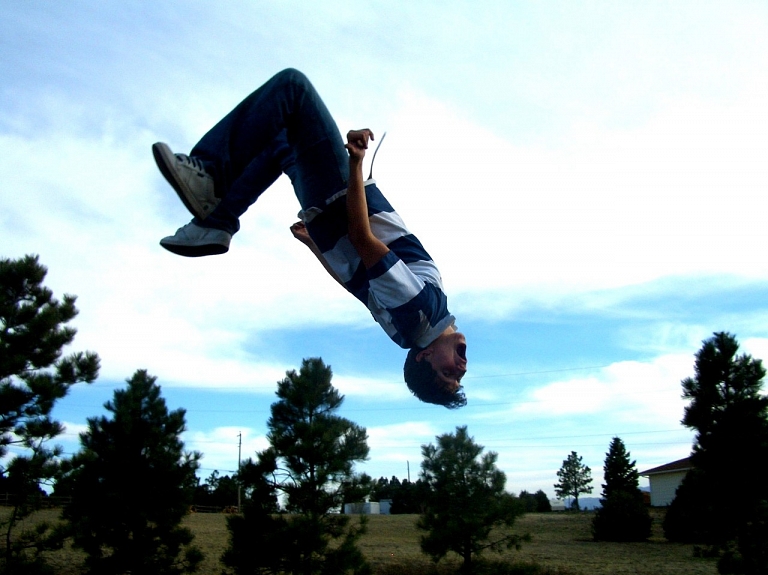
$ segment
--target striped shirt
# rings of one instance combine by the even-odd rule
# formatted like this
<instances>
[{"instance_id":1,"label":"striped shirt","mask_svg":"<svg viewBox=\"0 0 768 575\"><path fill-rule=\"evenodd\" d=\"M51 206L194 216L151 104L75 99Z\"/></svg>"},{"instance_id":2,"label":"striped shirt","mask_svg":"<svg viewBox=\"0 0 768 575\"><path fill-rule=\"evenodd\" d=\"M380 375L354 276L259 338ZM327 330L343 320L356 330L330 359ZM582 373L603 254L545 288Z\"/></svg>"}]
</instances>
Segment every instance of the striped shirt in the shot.
<instances>
[{"instance_id":1,"label":"striped shirt","mask_svg":"<svg viewBox=\"0 0 768 575\"><path fill-rule=\"evenodd\" d=\"M370 224L373 234L391 250L370 269L366 270L347 235L346 189L328 198L324 207L313 207L299 213L315 243L330 266L344 283L348 291L365 304L375 319L393 341L403 348L425 348L456 320L449 312L440 274L432 259L415 236L407 229L403 221L376 186L375 180L369 180L364 183Z\"/></svg>"}]
</instances>

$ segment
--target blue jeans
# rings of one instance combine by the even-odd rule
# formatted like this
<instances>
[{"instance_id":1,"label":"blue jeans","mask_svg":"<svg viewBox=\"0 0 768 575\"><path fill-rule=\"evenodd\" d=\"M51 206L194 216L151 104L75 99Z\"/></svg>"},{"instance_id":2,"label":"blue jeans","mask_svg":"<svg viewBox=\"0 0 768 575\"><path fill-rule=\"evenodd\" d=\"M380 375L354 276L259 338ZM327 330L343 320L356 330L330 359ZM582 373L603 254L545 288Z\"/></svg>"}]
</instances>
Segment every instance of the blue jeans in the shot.
<instances>
[{"instance_id":1,"label":"blue jeans","mask_svg":"<svg viewBox=\"0 0 768 575\"><path fill-rule=\"evenodd\" d=\"M197 225L221 229L233 234L239 230L239 218L283 172L289 176L302 209L325 206L325 199L348 186L348 155L335 122L313 86L301 72L287 68L273 77L244 100L210 130L192 149L191 154L202 160L207 170L214 178L216 194L222 201L204 221L193 219Z\"/></svg>"}]
</instances>

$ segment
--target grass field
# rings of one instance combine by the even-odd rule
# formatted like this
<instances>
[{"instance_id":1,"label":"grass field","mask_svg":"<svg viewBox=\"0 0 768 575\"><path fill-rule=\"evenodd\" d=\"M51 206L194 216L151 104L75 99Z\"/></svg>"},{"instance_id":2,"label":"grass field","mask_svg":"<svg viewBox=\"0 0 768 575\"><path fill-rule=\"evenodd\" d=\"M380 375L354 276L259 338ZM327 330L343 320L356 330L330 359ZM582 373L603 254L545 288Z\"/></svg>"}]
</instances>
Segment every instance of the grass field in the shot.
<instances>
[{"instance_id":1,"label":"grass field","mask_svg":"<svg viewBox=\"0 0 768 575\"><path fill-rule=\"evenodd\" d=\"M693 557L692 546L667 543L661 533L661 516L659 511L654 511L654 531L650 541L642 543L597 543L592 541L590 530L591 515L556 513L527 515L517 521L514 532L521 534L530 533L532 540L523 544L522 550L506 552L503 557L509 561L535 563L563 575L715 575L717 571L714 560ZM369 516L368 533L361 539L360 546L377 574L393 575L402 571L427 575L434 572L431 561L421 553L415 515ZM226 516L222 514L201 514L189 515L184 522L195 534L195 542L207 556L199 574L204 575L220 575L222 569L219 558L227 544ZM82 557L79 553L66 549L53 554L50 558L60 575L79 575ZM44 511L38 518L56 519L57 511ZM459 565L455 560L440 563ZM0 509L0 516L7 514L7 509ZM496 554L488 554L489 559Z\"/></svg>"}]
</instances>

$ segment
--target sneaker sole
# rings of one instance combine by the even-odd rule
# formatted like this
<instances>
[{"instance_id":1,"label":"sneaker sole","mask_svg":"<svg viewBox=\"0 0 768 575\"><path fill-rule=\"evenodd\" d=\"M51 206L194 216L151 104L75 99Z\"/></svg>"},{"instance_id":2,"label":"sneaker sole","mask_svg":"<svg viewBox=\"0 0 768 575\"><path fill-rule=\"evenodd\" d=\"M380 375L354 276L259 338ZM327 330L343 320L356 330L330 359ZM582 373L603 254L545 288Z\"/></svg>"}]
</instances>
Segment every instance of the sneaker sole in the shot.
<instances>
[{"instance_id":1,"label":"sneaker sole","mask_svg":"<svg viewBox=\"0 0 768 575\"><path fill-rule=\"evenodd\" d=\"M189 192L183 182L177 179L177 171L171 167L176 160L175 156L169 147L162 143L154 143L152 147L153 156L157 166L161 173L177 194L179 198L191 214L203 221L208 216L210 212L205 211L203 208Z\"/></svg>"},{"instance_id":2,"label":"sneaker sole","mask_svg":"<svg viewBox=\"0 0 768 575\"><path fill-rule=\"evenodd\" d=\"M160 242L160 245L167 250L177 255L185 257L201 257L213 255L219 255L228 252L229 247L221 244L208 244L196 246L171 244Z\"/></svg>"}]
</instances>

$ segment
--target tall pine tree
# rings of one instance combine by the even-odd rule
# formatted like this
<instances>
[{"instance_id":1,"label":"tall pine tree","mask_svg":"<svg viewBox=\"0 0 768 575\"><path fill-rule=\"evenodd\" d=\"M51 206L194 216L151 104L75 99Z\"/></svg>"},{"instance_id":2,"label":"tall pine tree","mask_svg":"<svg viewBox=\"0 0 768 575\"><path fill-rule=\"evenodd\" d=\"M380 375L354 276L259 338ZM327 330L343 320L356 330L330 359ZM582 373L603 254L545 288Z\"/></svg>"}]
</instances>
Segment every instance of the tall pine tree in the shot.
<instances>
[{"instance_id":1,"label":"tall pine tree","mask_svg":"<svg viewBox=\"0 0 768 575\"><path fill-rule=\"evenodd\" d=\"M606 498L610 497L612 493L619 491L632 492L639 492L639 474L637 470L635 461L630 460L630 455L625 446L624 442L618 437L614 437L611 442L604 464L604 480L602 496Z\"/></svg>"},{"instance_id":2,"label":"tall pine tree","mask_svg":"<svg viewBox=\"0 0 768 575\"><path fill-rule=\"evenodd\" d=\"M583 463L583 458L574 451L572 451L563 463L557 474L559 482L554 485L556 495L561 498L572 497L574 501L572 506L575 510L579 510L579 495L591 493L592 489L591 485L592 481L591 473L591 469Z\"/></svg>"},{"instance_id":3,"label":"tall pine tree","mask_svg":"<svg viewBox=\"0 0 768 575\"><path fill-rule=\"evenodd\" d=\"M62 358L62 349L73 341L77 330L67 325L76 315L75 296L65 295L61 301L55 299L51 290L42 285L48 271L35 256L28 255L18 260L0 259L0 459L0 488L12 497L12 511L0 523L4 533L4 552L0 554L0 568L6 572L18 571L30 574L43 563L42 551L60 545L61 539L48 529L49 525L41 524L32 530L18 530L19 523L41 505L41 484L52 482L59 470L60 447L50 447L49 442L62 433L64 427L50 416L55 403L66 396L71 386L79 382L92 382L97 378L100 358L93 352L75 353ZM22 452L9 459L4 459L11 445Z\"/></svg>"},{"instance_id":4,"label":"tall pine tree","mask_svg":"<svg viewBox=\"0 0 768 575\"><path fill-rule=\"evenodd\" d=\"M237 575L266 574L303 574L335 575L366 573L369 569L355 542L364 531L364 522L350 526L349 517L338 513L345 497L345 489L353 478L353 464L366 460L368 453L366 429L335 414L344 399L331 384L332 372L318 357L303 360L300 372L289 371L277 387L278 401L272 404L268 427L269 448L259 453L256 461L246 461L241 472L247 497L243 516L229 517L230 545L223 558L224 563ZM284 503L283 513L274 515L277 497Z\"/></svg>"},{"instance_id":5,"label":"tall pine tree","mask_svg":"<svg viewBox=\"0 0 768 575\"><path fill-rule=\"evenodd\" d=\"M665 535L671 540L693 540L720 548L740 538L749 538L748 526L764 524L766 518L755 515L768 503L768 484L765 480L763 466L768 457L768 397L762 393L763 378L766 372L761 361L746 354L738 354L739 345L734 335L720 331L705 341L695 357L694 376L682 381L683 397L689 400L682 423L697 432L691 457L694 468L681 485L665 519ZM764 546L762 553L767 556Z\"/></svg>"},{"instance_id":6,"label":"tall pine tree","mask_svg":"<svg viewBox=\"0 0 768 575\"><path fill-rule=\"evenodd\" d=\"M610 444L604 465L604 479L601 506L594 515L592 526L593 535L596 540L613 541L644 541L650 536L651 518L639 487L639 476L635 461L630 460L630 455L621 439L615 436Z\"/></svg>"},{"instance_id":7,"label":"tall pine tree","mask_svg":"<svg viewBox=\"0 0 768 575\"><path fill-rule=\"evenodd\" d=\"M155 378L140 369L129 379L127 388L115 391L113 400L104 404L111 416L89 418L87 431L81 435L82 450L73 458L71 474L65 479L70 485L72 501L63 514L71 525L75 545L87 552L86 564L90 573L102 575L132 573L147 575L166 575L193 572L203 556L191 543L194 535L179 524L188 511L196 483L195 473L200 455L184 451L180 435L185 429L185 411L181 409L169 412Z\"/></svg>"}]
</instances>

